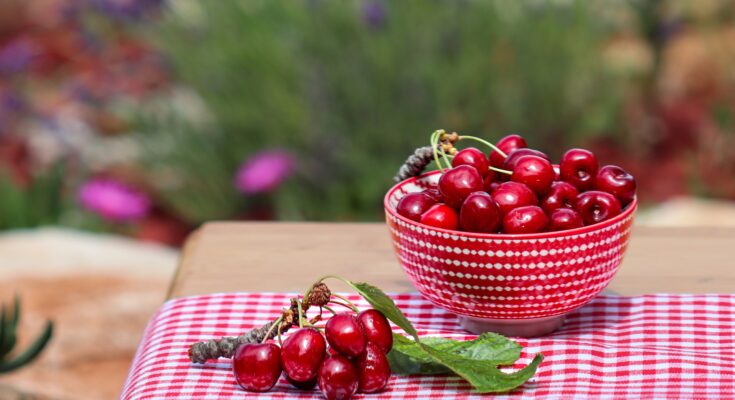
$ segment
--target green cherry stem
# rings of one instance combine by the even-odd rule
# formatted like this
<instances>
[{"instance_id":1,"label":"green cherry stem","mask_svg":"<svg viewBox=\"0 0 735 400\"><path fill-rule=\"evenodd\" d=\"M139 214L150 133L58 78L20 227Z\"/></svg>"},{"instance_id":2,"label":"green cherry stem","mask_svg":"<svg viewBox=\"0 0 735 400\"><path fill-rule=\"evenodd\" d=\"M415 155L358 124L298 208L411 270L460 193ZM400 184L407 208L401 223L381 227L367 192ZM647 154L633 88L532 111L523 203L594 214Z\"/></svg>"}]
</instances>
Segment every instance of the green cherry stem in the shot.
<instances>
[{"instance_id":1,"label":"green cherry stem","mask_svg":"<svg viewBox=\"0 0 735 400\"><path fill-rule=\"evenodd\" d=\"M434 160L437 167L442 173L444 170L439 160L438 153L438 147L439 138L441 134L446 132L442 129L433 132L430 138L430 143L432 147L433 151Z\"/></svg>"},{"instance_id":2,"label":"green cherry stem","mask_svg":"<svg viewBox=\"0 0 735 400\"><path fill-rule=\"evenodd\" d=\"M333 314L334 315L338 314L332 309L332 308L327 305L325 305L321 307L327 310Z\"/></svg>"},{"instance_id":3,"label":"green cherry stem","mask_svg":"<svg viewBox=\"0 0 735 400\"><path fill-rule=\"evenodd\" d=\"M505 158L507 158L507 154L493 144L483 139L477 137L461 135L460 137L459 135L459 140L467 139L472 140L479 142L488 146L499 153L499 154Z\"/></svg>"},{"instance_id":4,"label":"green cherry stem","mask_svg":"<svg viewBox=\"0 0 735 400\"><path fill-rule=\"evenodd\" d=\"M336 304L338 304L346 307L352 309L356 314L359 310L352 302L343 296L342 296L338 294L332 294L332 296L333 296L344 301L345 303L333 301Z\"/></svg>"},{"instance_id":5,"label":"green cherry stem","mask_svg":"<svg viewBox=\"0 0 735 400\"><path fill-rule=\"evenodd\" d=\"M512 175L513 173L514 172L498 168L492 166L488 166L489 169L497 172L509 175Z\"/></svg>"},{"instance_id":6,"label":"green cherry stem","mask_svg":"<svg viewBox=\"0 0 735 400\"><path fill-rule=\"evenodd\" d=\"M268 339L275 328L278 326L280 331L280 327L282 320L283 322L283 316L281 316L273 323L269 329L261 342L261 343L265 343Z\"/></svg>"},{"instance_id":7,"label":"green cherry stem","mask_svg":"<svg viewBox=\"0 0 735 400\"><path fill-rule=\"evenodd\" d=\"M302 328L303 328L303 317L304 319L303 313L301 300L297 300L298 314L299 327Z\"/></svg>"}]
</instances>

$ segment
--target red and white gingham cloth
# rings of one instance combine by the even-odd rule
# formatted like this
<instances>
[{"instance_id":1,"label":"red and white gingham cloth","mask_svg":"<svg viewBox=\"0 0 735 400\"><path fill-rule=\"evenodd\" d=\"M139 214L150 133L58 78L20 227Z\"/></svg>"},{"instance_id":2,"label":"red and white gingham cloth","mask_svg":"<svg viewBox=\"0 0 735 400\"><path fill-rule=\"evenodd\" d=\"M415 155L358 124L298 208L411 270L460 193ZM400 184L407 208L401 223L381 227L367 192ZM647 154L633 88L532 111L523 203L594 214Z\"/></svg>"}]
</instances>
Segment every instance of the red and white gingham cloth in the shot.
<instances>
[{"instance_id":1,"label":"red and white gingham cloth","mask_svg":"<svg viewBox=\"0 0 735 400\"><path fill-rule=\"evenodd\" d=\"M517 366L525 366L535 353L542 352L546 357L533 379L509 394L492 396L474 394L468 384L455 376L393 376L384 393L355 396L366 399L439 399L492 398L533 399L540 398L731 399L735 399L735 295L650 295L638 297L601 296L568 317L560 330L546 337L518 340L525 348ZM269 393L252 393L239 389L232 375L230 360L224 359L201 366L190 363L187 356L188 345L197 341L237 334L266 322L277 315L293 294L218 294L171 300L160 309L148 325L121 396L123 400L144 399L277 399L322 398L318 390L305 392L292 388L283 377ZM458 329L457 317L431 305L418 294L400 294L392 297L421 334L466 339L474 337ZM349 295L362 308L368 305L356 295Z\"/></svg>"}]
</instances>

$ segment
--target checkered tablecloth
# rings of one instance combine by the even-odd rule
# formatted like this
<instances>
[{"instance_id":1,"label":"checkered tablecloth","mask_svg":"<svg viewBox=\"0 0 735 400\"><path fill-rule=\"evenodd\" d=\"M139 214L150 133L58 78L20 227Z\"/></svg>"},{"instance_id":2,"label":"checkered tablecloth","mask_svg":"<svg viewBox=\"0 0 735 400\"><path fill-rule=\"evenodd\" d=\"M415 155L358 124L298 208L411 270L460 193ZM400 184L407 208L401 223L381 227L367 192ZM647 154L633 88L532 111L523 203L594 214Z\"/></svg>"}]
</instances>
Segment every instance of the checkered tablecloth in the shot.
<instances>
[{"instance_id":1,"label":"checkered tablecloth","mask_svg":"<svg viewBox=\"0 0 735 400\"><path fill-rule=\"evenodd\" d=\"M474 395L470 386L455 376L430 376L392 377L388 389L384 393L356 396L365 399L457 399L461 398L526 399L546 398L725 399L735 399L735 295L650 295L638 297L601 296L568 317L563 327L552 335L533 339L517 339L525 348L517 367L525 366L534 354L540 352L546 356L535 377L520 388L506 395ZM277 399L322 398L318 391L302 392L291 387L283 377L271 392L259 394L246 392L238 388L232 375L230 360L224 359L201 366L190 363L187 357L188 346L193 342L228 335L235 335L271 320L293 295L292 294L217 294L172 300L163 305L148 325L130 371L121 398L126 400L141 399ZM417 294L393 295L397 304L422 334L467 339L474 337L459 330L456 317L433 306ZM349 295L360 307L368 307L357 295Z\"/></svg>"}]
</instances>

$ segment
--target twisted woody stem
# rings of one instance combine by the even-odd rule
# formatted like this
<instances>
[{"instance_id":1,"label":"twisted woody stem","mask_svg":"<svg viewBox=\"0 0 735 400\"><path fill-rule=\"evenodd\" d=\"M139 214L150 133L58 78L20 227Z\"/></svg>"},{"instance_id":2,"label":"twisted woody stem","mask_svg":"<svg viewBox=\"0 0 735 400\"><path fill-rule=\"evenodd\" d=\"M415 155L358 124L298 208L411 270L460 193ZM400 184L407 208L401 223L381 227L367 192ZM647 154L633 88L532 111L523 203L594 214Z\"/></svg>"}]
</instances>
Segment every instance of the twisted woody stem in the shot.
<instances>
[{"instance_id":1,"label":"twisted woody stem","mask_svg":"<svg viewBox=\"0 0 735 400\"><path fill-rule=\"evenodd\" d=\"M290 299L291 304L279 317L259 327L255 328L236 337L223 337L217 340L213 339L192 344L188 351L189 358L195 363L204 363L209 360L222 357L231 358L239 345L247 343L259 343L272 339L281 333L288 331L293 325L298 326L303 323L300 317L312 306L323 307L331 300L331 292L325 283L319 282L314 284L302 302L298 297Z\"/></svg>"}]
</instances>

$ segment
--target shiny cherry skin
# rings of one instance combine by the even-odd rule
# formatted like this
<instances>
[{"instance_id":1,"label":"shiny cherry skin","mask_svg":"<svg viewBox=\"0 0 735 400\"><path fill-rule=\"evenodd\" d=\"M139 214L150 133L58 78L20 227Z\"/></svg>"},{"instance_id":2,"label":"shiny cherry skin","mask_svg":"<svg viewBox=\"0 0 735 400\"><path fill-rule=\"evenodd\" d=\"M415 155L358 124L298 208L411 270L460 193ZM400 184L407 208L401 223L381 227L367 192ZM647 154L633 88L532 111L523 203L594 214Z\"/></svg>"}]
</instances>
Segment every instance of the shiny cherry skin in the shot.
<instances>
[{"instance_id":1,"label":"shiny cherry skin","mask_svg":"<svg viewBox=\"0 0 735 400\"><path fill-rule=\"evenodd\" d=\"M452 160L452 167L456 167L460 165L468 165L474 167L483 177L487 175L488 171L489 162L485 154L477 148L471 147L460 150Z\"/></svg>"},{"instance_id":2,"label":"shiny cherry skin","mask_svg":"<svg viewBox=\"0 0 735 400\"><path fill-rule=\"evenodd\" d=\"M547 228L548 231L560 231L577 228L584 226L584 222L580 214L575 210L568 208L558 208L551 213L549 217L549 222Z\"/></svg>"},{"instance_id":3,"label":"shiny cherry skin","mask_svg":"<svg viewBox=\"0 0 735 400\"><path fill-rule=\"evenodd\" d=\"M573 208L576 198L579 193L575 186L567 182L561 181L554 181L551 185L550 191L539 201L540 207L548 214L550 214L557 209L562 208Z\"/></svg>"},{"instance_id":4,"label":"shiny cherry skin","mask_svg":"<svg viewBox=\"0 0 735 400\"><path fill-rule=\"evenodd\" d=\"M571 183L581 192L592 189L598 172L599 165L596 156L590 151L584 149L574 148L567 151L562 157L560 165L560 176L562 180Z\"/></svg>"},{"instance_id":5,"label":"shiny cherry skin","mask_svg":"<svg viewBox=\"0 0 735 400\"><path fill-rule=\"evenodd\" d=\"M457 230L459 226L459 217L455 209L444 204L435 204L422 215L420 222L425 225L450 230Z\"/></svg>"},{"instance_id":6,"label":"shiny cherry skin","mask_svg":"<svg viewBox=\"0 0 735 400\"><path fill-rule=\"evenodd\" d=\"M631 202L635 197L637 185L634 177L619 166L611 165L606 165L598 171L595 181L595 188L613 195L617 198L623 207Z\"/></svg>"},{"instance_id":7,"label":"shiny cherry skin","mask_svg":"<svg viewBox=\"0 0 735 400\"><path fill-rule=\"evenodd\" d=\"M350 399L356 392L359 384L357 371L349 359L341 355L335 355L327 358L322 364L318 372L318 384L321 392L327 400L343 400Z\"/></svg>"},{"instance_id":8,"label":"shiny cherry skin","mask_svg":"<svg viewBox=\"0 0 735 400\"><path fill-rule=\"evenodd\" d=\"M421 220L421 215L425 212L437 202L435 200L423 193L410 193L403 196L397 205L396 210L400 215L417 222Z\"/></svg>"},{"instance_id":9,"label":"shiny cherry skin","mask_svg":"<svg viewBox=\"0 0 735 400\"><path fill-rule=\"evenodd\" d=\"M420 192L429 197L435 201L435 203L443 203L444 201L443 197L439 191L439 190L435 188L430 188L432 189L425 189L424 191Z\"/></svg>"},{"instance_id":10,"label":"shiny cherry skin","mask_svg":"<svg viewBox=\"0 0 735 400\"><path fill-rule=\"evenodd\" d=\"M373 393L382 390L387 386L391 373L390 366L386 354L381 347L374 343L368 342L366 351L355 360L355 364L358 374L358 391L364 393Z\"/></svg>"},{"instance_id":11,"label":"shiny cherry skin","mask_svg":"<svg viewBox=\"0 0 735 400\"><path fill-rule=\"evenodd\" d=\"M460 228L465 231L483 233L494 233L499 230L502 220L502 214L497 204L493 199L491 195L483 191L473 193L467 197L460 210Z\"/></svg>"},{"instance_id":12,"label":"shiny cherry skin","mask_svg":"<svg viewBox=\"0 0 735 400\"><path fill-rule=\"evenodd\" d=\"M505 233L514 234L524 234L540 232L544 230L548 223L548 218L541 208L537 206L524 206L515 208L507 213L503 220L503 228Z\"/></svg>"},{"instance_id":13,"label":"shiny cherry skin","mask_svg":"<svg viewBox=\"0 0 735 400\"><path fill-rule=\"evenodd\" d=\"M487 193L491 194L504 182L492 181L488 182L487 179L485 183L484 189Z\"/></svg>"},{"instance_id":14,"label":"shiny cherry skin","mask_svg":"<svg viewBox=\"0 0 735 400\"><path fill-rule=\"evenodd\" d=\"M393 342L392 329L386 317L379 310L373 309L368 309L360 312L357 317L361 324L365 333L365 335L369 343L371 342L378 346L386 353L391 350Z\"/></svg>"},{"instance_id":15,"label":"shiny cherry skin","mask_svg":"<svg viewBox=\"0 0 735 400\"><path fill-rule=\"evenodd\" d=\"M538 199L534 192L524 184L513 182L504 182L497 187L491 196L495 201L503 214L505 215L511 210L520 206L537 205L538 203Z\"/></svg>"},{"instance_id":16,"label":"shiny cherry skin","mask_svg":"<svg viewBox=\"0 0 735 400\"><path fill-rule=\"evenodd\" d=\"M524 184L539 195L544 195L549 191L551 184L554 180L554 171L549 161L537 156L528 155L518 158L510 180Z\"/></svg>"},{"instance_id":17,"label":"shiny cherry skin","mask_svg":"<svg viewBox=\"0 0 735 400\"><path fill-rule=\"evenodd\" d=\"M593 190L578 194L575 204L575 208L580 214L586 225L590 225L610 219L621 213L621 206L616 197L609 193L600 191Z\"/></svg>"},{"instance_id":18,"label":"shiny cherry skin","mask_svg":"<svg viewBox=\"0 0 735 400\"><path fill-rule=\"evenodd\" d=\"M484 182L481 175L474 167L467 165L461 165L445 171L439 179L438 188L446 203L450 206L455 208L459 208L467 197L472 193L483 189Z\"/></svg>"},{"instance_id":19,"label":"shiny cherry skin","mask_svg":"<svg viewBox=\"0 0 735 400\"><path fill-rule=\"evenodd\" d=\"M552 166L554 170L555 176L554 180L557 181L561 180L560 171L560 166L557 164L552 164Z\"/></svg>"},{"instance_id":20,"label":"shiny cherry skin","mask_svg":"<svg viewBox=\"0 0 735 400\"><path fill-rule=\"evenodd\" d=\"M262 392L270 390L277 382L282 372L281 363L281 349L274 343L251 343L240 345L236 350L233 357L232 367L235 378L238 384L244 389L249 391Z\"/></svg>"},{"instance_id":21,"label":"shiny cherry skin","mask_svg":"<svg viewBox=\"0 0 735 400\"><path fill-rule=\"evenodd\" d=\"M532 155L540 157L548 161L550 161L549 157L544 153L540 151L534 149L526 148L519 148L510 153L505 160L502 168L510 171L514 170L516 164L519 158L526 155Z\"/></svg>"},{"instance_id":22,"label":"shiny cherry skin","mask_svg":"<svg viewBox=\"0 0 735 400\"><path fill-rule=\"evenodd\" d=\"M367 339L361 323L357 317L353 314L347 313L341 313L330 318L325 325L325 334L329 345L343 355L349 357L355 357L364 352L367 344Z\"/></svg>"},{"instance_id":23,"label":"shiny cherry skin","mask_svg":"<svg viewBox=\"0 0 735 400\"><path fill-rule=\"evenodd\" d=\"M326 341L320 332L312 328L302 328L290 334L283 342L281 350L281 363L283 370L288 377L297 382L307 382L315 378L326 353Z\"/></svg>"},{"instance_id":24,"label":"shiny cherry skin","mask_svg":"<svg viewBox=\"0 0 735 400\"><path fill-rule=\"evenodd\" d=\"M293 386L299 389L304 390L310 390L312 389L316 386L317 382L316 376L314 379L305 382L301 382L295 381L289 377L287 375L286 377L287 381Z\"/></svg>"},{"instance_id":25,"label":"shiny cherry skin","mask_svg":"<svg viewBox=\"0 0 735 400\"><path fill-rule=\"evenodd\" d=\"M503 151L506 155L508 155L517 149L528 147L524 138L516 134L511 134L502 138L496 143L496 147ZM504 157L499 153L494 150L489 155L489 161L491 166L498 168L502 168L506 157Z\"/></svg>"}]
</instances>

